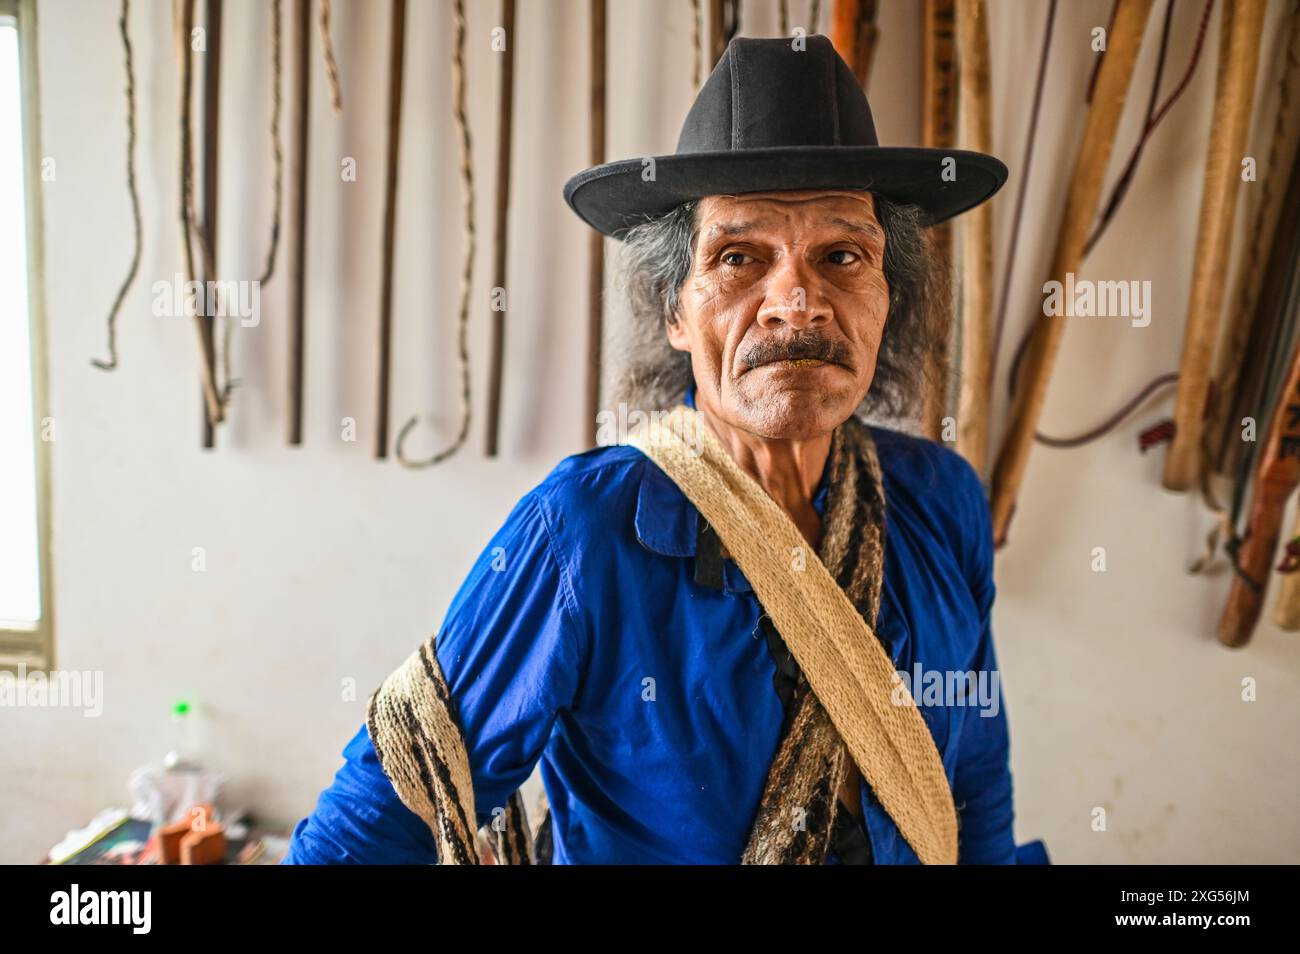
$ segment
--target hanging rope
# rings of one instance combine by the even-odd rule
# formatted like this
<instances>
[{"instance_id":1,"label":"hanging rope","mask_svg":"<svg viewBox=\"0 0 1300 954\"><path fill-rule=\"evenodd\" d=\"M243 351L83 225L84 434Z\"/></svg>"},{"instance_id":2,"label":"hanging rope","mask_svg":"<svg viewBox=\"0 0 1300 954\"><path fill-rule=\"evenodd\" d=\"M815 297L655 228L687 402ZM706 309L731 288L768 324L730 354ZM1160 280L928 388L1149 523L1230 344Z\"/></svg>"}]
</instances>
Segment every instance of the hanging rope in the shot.
<instances>
[{"instance_id":1,"label":"hanging rope","mask_svg":"<svg viewBox=\"0 0 1300 954\"><path fill-rule=\"evenodd\" d=\"M437 464L453 455L464 443L468 434L471 418L470 395L470 371L467 344L467 332L476 238L474 223L474 183L473 179L471 141L465 104L465 42L466 26L464 0L454 0L453 11L455 26L454 49L452 69L454 112L460 143L460 164L464 201L464 234L465 250L461 277L457 343L457 354L461 381L460 404L460 428L454 441L446 448L421 461L408 459L403 450L404 441L418 422L418 417L412 416L403 426L397 437L396 454L399 463L409 468L423 468Z\"/></svg>"},{"instance_id":2,"label":"hanging rope","mask_svg":"<svg viewBox=\"0 0 1300 954\"><path fill-rule=\"evenodd\" d=\"M91 358L91 363L102 370L110 371L117 368L116 321L125 298L137 275L141 257L142 241L142 224L135 169L136 123L136 104L133 53L128 30L129 0L122 0L119 21L119 29L124 49L125 61L128 135L127 140L127 182L133 217L134 250L128 273L117 294L107 320L107 337L109 357L107 362Z\"/></svg>"},{"instance_id":3,"label":"hanging rope","mask_svg":"<svg viewBox=\"0 0 1300 954\"><path fill-rule=\"evenodd\" d=\"M273 185L273 214L269 246L263 271L259 281L262 286L269 282L274 272L281 230L281 212L283 189L283 147L281 135L282 95L282 0L273 0L271 5L272 25L272 107L271 134L274 170Z\"/></svg>"},{"instance_id":4,"label":"hanging rope","mask_svg":"<svg viewBox=\"0 0 1300 954\"><path fill-rule=\"evenodd\" d=\"M338 67L334 55L330 29L331 9L331 0L318 0L318 17L321 51L328 79L333 111L338 115L342 110L342 101Z\"/></svg>"},{"instance_id":5,"label":"hanging rope","mask_svg":"<svg viewBox=\"0 0 1300 954\"><path fill-rule=\"evenodd\" d=\"M1166 10L1153 85L1142 132L1123 170L1114 187L1097 226L1085 245L1085 256L1091 251L1113 219L1130 186L1143 151L1154 130L1185 90L1199 62L1215 0L1206 0L1189 66L1176 88L1158 109L1156 104L1165 64L1172 22L1173 2L1169 0Z\"/></svg>"}]
</instances>

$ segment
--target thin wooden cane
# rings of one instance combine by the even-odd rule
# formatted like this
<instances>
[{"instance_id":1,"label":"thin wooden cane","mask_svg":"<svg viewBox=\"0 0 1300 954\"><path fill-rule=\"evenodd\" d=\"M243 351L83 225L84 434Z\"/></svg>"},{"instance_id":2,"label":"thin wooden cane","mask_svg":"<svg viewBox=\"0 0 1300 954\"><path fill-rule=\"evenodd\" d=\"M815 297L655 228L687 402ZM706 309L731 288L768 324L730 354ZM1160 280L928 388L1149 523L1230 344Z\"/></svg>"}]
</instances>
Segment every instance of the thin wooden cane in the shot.
<instances>
[{"instance_id":1,"label":"thin wooden cane","mask_svg":"<svg viewBox=\"0 0 1300 954\"><path fill-rule=\"evenodd\" d=\"M178 66L179 132L179 202L181 262L186 282L193 280L198 273L191 234L192 222L190 212L193 187L193 172L191 154L191 97L193 64L191 37L194 27L194 0L174 0L175 41ZM201 375L208 416L215 424L222 420L224 411L215 376L215 357L205 333L205 308L200 304L210 296L201 295L193 318L201 364Z\"/></svg>"},{"instance_id":2,"label":"thin wooden cane","mask_svg":"<svg viewBox=\"0 0 1300 954\"><path fill-rule=\"evenodd\" d=\"M289 344L288 395L289 400L288 443L293 446L302 444L304 365L305 311L306 204L308 185L311 45L312 33L311 0L297 0L293 7L294 35L292 52L290 101L293 113L290 129L289 157L288 228L286 251Z\"/></svg>"},{"instance_id":3,"label":"thin wooden cane","mask_svg":"<svg viewBox=\"0 0 1300 954\"><path fill-rule=\"evenodd\" d=\"M929 148L954 149L956 138L956 96L955 0L924 0L921 6L922 26L922 65L921 88L922 114L922 145ZM943 431L942 420L947 412L948 356L942 353L936 355L923 377L922 405L919 424L923 434L933 440L939 440ZM943 223L930 229L933 254L938 269L947 274L952 271L953 249L952 223ZM951 351L953 343L950 337L946 347Z\"/></svg>"},{"instance_id":4,"label":"thin wooden cane","mask_svg":"<svg viewBox=\"0 0 1300 954\"><path fill-rule=\"evenodd\" d=\"M860 85L866 88L878 35L876 24L878 9L876 0L836 0L832 9L830 37L837 51L854 73Z\"/></svg>"},{"instance_id":5,"label":"thin wooden cane","mask_svg":"<svg viewBox=\"0 0 1300 954\"><path fill-rule=\"evenodd\" d=\"M505 41L502 57L499 99L495 220L494 225L493 288L485 452L488 457L496 457L498 447L504 352L505 322L509 298L506 291L509 197L513 120L514 59L516 0L502 0L502 25Z\"/></svg>"},{"instance_id":6,"label":"thin wooden cane","mask_svg":"<svg viewBox=\"0 0 1300 954\"><path fill-rule=\"evenodd\" d=\"M1224 0L1221 24L1222 37L1209 150L1206 162L1188 316L1185 329L1174 415L1174 435L1166 457L1162 484L1169 490L1187 490L1197 484L1200 444L1210 380L1211 361L1217 337L1234 226L1236 202L1252 113L1265 0Z\"/></svg>"},{"instance_id":7,"label":"thin wooden cane","mask_svg":"<svg viewBox=\"0 0 1300 954\"><path fill-rule=\"evenodd\" d=\"M967 213L961 220L961 374L958 397L957 450L979 474L983 474L987 455L991 395L993 316L993 233L992 204L986 202ZM959 141L961 148L992 154L992 129L988 13L986 0L957 0L956 16L959 75Z\"/></svg>"},{"instance_id":8,"label":"thin wooden cane","mask_svg":"<svg viewBox=\"0 0 1300 954\"><path fill-rule=\"evenodd\" d=\"M593 229L589 234L588 263L588 344L586 378L585 421L584 439L588 447L596 444L597 418L600 408L600 390L602 367L604 284L604 235ZM606 0L592 0L590 30L591 80L590 110L591 114L590 141L590 159L593 166L605 162L606 120L606 63L607 49Z\"/></svg>"},{"instance_id":9,"label":"thin wooden cane","mask_svg":"<svg viewBox=\"0 0 1300 954\"><path fill-rule=\"evenodd\" d=\"M725 10L728 0L709 0L708 4L710 56L710 66L716 65L725 51L727 43L725 19Z\"/></svg>"},{"instance_id":10,"label":"thin wooden cane","mask_svg":"<svg viewBox=\"0 0 1300 954\"><path fill-rule=\"evenodd\" d=\"M1265 266L1270 257L1268 251L1279 232L1278 225L1282 218L1277 186L1285 181L1285 170L1292 167L1300 141L1300 109L1296 109L1297 84L1300 80L1300 0L1292 0L1288 18L1288 40L1284 50L1272 136L1264 164L1260 168L1258 203L1247 233L1249 243L1241 257L1236 281L1228 301L1226 319L1228 323L1216 360L1213 378L1215 395L1205 428L1208 450L1204 464L1225 477L1237 473L1241 412L1257 403L1248 397L1256 389L1251 367L1263 364L1256 349L1264 336L1257 333L1255 321Z\"/></svg>"},{"instance_id":11,"label":"thin wooden cane","mask_svg":"<svg viewBox=\"0 0 1300 954\"><path fill-rule=\"evenodd\" d=\"M204 59L203 98L203 218L202 223L205 283L218 281L217 260L220 114L220 91L223 0L205 0L206 53ZM202 407L201 431L203 447L209 449L215 447L215 428L203 402ZM215 315L210 315L205 323L206 348L215 355Z\"/></svg>"},{"instance_id":12,"label":"thin wooden cane","mask_svg":"<svg viewBox=\"0 0 1300 954\"><path fill-rule=\"evenodd\" d=\"M1075 163L1061 229L1048 279L1060 281L1078 268L1097 211L1107 166L1153 0L1119 0ZM1022 363L1021 380L1010 413L1009 431L997 459L993 475L992 516L995 541L1003 542L1027 464L1065 324L1065 316L1039 316Z\"/></svg>"},{"instance_id":13,"label":"thin wooden cane","mask_svg":"<svg viewBox=\"0 0 1300 954\"><path fill-rule=\"evenodd\" d=\"M381 293L379 313L377 396L374 454L380 460L387 458L389 443L392 309L394 288L394 254L397 187L398 183L406 24L408 0L393 0L391 8L385 166L381 261Z\"/></svg>"},{"instance_id":14,"label":"thin wooden cane","mask_svg":"<svg viewBox=\"0 0 1300 954\"><path fill-rule=\"evenodd\" d=\"M1300 346L1296 346L1286 380L1271 420L1261 458L1253 480L1249 519L1236 554L1236 571L1218 629L1218 638L1224 645L1235 648L1245 645L1251 637L1261 612L1271 568L1276 551L1284 512L1288 499L1300 484ZM1295 306L1298 290L1293 286L1291 308Z\"/></svg>"}]
</instances>

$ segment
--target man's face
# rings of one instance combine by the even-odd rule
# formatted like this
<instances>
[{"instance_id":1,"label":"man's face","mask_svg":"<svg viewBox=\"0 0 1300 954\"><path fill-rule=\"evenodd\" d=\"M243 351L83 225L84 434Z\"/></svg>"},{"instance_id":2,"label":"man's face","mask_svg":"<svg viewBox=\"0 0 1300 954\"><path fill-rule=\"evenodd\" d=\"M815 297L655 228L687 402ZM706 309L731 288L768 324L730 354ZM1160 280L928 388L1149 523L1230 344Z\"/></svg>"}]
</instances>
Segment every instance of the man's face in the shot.
<instances>
[{"instance_id":1,"label":"man's face","mask_svg":"<svg viewBox=\"0 0 1300 954\"><path fill-rule=\"evenodd\" d=\"M883 269L885 239L870 193L842 191L783 191L706 197L697 206L698 234L691 271L683 287L678 320L667 329L672 346L691 353L698 407L733 426L768 439L804 439L829 433L853 413L870 388L888 307L889 291Z\"/></svg>"}]
</instances>

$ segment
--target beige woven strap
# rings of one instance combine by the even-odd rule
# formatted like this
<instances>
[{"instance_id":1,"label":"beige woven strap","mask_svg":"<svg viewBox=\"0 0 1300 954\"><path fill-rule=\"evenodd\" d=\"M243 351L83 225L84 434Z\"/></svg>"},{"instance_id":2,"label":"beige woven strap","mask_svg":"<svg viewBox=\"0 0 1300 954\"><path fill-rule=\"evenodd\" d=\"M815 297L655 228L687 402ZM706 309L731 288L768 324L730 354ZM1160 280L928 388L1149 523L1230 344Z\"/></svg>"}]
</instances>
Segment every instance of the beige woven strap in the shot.
<instances>
[{"instance_id":1,"label":"beige woven strap","mask_svg":"<svg viewBox=\"0 0 1300 954\"><path fill-rule=\"evenodd\" d=\"M684 492L716 532L745 575L874 792L920 860L927 864L954 864L958 856L957 818L952 795L935 742L906 686L901 683L884 648L791 519L759 485L735 463L696 410L680 405L630 434L626 442L649 456Z\"/></svg>"}]
</instances>

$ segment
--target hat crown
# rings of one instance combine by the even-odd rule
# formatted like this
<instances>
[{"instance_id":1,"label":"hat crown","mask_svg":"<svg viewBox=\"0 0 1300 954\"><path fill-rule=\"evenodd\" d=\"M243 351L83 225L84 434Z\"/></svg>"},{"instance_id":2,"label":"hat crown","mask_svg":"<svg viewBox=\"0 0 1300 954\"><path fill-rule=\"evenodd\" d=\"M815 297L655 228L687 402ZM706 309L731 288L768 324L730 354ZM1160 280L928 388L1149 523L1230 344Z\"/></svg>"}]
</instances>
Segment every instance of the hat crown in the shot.
<instances>
[{"instance_id":1,"label":"hat crown","mask_svg":"<svg viewBox=\"0 0 1300 954\"><path fill-rule=\"evenodd\" d=\"M869 104L853 73L825 35L789 39L733 38L699 93L684 122L678 141L677 154L729 151L796 146L875 146L879 145Z\"/></svg>"}]
</instances>

